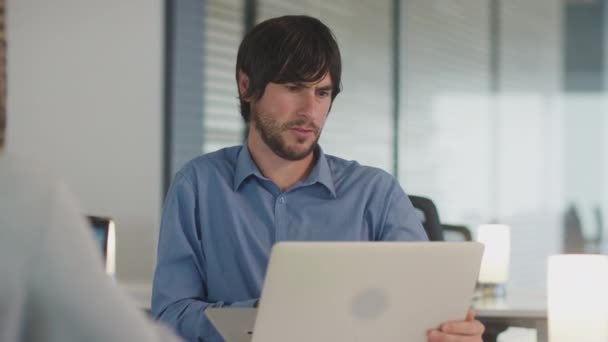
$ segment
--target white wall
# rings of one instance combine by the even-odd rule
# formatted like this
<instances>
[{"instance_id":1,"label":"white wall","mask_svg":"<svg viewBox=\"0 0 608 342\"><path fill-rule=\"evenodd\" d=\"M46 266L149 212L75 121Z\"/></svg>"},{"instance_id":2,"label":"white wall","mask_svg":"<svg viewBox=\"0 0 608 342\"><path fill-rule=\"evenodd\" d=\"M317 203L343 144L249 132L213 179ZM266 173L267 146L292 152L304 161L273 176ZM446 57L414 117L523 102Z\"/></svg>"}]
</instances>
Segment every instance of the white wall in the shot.
<instances>
[{"instance_id":1,"label":"white wall","mask_svg":"<svg viewBox=\"0 0 608 342\"><path fill-rule=\"evenodd\" d=\"M117 222L117 270L119 279L129 282L146 282L150 280L153 269L162 196L161 181L162 159L162 90L163 4L162 0L7 0L8 87L7 149L44 162L49 165L49 170L63 176L81 201L86 213L113 216Z\"/></svg>"}]
</instances>

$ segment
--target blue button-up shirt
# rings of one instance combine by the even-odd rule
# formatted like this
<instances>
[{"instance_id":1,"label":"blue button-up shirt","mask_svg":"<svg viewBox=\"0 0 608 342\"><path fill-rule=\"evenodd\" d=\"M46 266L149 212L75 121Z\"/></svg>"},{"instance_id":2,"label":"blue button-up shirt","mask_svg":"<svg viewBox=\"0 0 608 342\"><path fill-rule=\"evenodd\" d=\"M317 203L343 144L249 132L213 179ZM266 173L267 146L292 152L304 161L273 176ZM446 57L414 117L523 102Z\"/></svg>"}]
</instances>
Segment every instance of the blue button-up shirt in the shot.
<instances>
[{"instance_id":1,"label":"blue button-up shirt","mask_svg":"<svg viewBox=\"0 0 608 342\"><path fill-rule=\"evenodd\" d=\"M169 324L183 337L191 341L221 341L222 339L203 313L206 308L224 306L252 306L260 295L271 249L274 243L281 241L362 241L427 240L426 236L416 212L408 198L394 177L381 170L327 155L318 147L316 164L307 178L283 192L269 179L263 176L253 161L246 145L223 149L194 159L177 173L166 198L160 230L157 264L153 285L152 310L155 317Z\"/></svg>"}]
</instances>

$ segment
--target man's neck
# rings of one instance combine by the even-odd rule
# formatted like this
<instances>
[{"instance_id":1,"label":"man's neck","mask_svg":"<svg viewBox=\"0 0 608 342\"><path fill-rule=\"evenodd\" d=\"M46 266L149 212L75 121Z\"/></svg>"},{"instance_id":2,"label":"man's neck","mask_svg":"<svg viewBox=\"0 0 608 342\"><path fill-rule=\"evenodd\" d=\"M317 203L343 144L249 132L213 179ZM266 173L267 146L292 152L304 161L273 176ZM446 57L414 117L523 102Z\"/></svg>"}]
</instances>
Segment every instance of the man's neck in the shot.
<instances>
[{"instance_id":1,"label":"man's neck","mask_svg":"<svg viewBox=\"0 0 608 342\"><path fill-rule=\"evenodd\" d=\"M301 160L293 161L282 158L276 155L261 139L253 137L250 133L247 142L248 147L252 158L262 175L270 179L279 187L282 192L287 190L300 181L306 178L310 173L314 165L315 159L314 153L310 153L310 155Z\"/></svg>"}]
</instances>

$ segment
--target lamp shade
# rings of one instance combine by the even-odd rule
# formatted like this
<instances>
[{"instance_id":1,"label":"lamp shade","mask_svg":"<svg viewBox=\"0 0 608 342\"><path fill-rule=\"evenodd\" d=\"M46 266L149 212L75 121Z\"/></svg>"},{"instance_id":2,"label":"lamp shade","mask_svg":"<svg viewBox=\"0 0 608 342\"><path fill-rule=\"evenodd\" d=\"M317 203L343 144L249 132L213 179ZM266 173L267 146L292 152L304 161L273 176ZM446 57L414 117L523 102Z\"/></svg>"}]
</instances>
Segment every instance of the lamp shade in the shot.
<instances>
[{"instance_id":1,"label":"lamp shade","mask_svg":"<svg viewBox=\"0 0 608 342\"><path fill-rule=\"evenodd\" d=\"M477 236L477 240L485 245L478 282L480 283L493 284L499 284L504 283L508 280L509 274L510 250L510 227L506 225L492 224L487 224L478 226Z\"/></svg>"},{"instance_id":2,"label":"lamp shade","mask_svg":"<svg viewBox=\"0 0 608 342\"><path fill-rule=\"evenodd\" d=\"M593 342L608 341L608 256L602 255L558 255L549 257L547 287L548 285L548 312L549 342L567 342L576 341Z\"/></svg>"}]
</instances>

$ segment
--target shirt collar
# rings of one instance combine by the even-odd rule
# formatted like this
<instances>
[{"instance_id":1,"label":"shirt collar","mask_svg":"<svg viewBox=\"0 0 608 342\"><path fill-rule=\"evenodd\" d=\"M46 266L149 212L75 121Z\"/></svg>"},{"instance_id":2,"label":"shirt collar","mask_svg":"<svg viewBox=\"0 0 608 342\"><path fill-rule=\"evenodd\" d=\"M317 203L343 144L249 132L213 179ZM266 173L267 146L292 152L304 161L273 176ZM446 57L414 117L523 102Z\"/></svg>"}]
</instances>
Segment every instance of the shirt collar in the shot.
<instances>
[{"instance_id":1,"label":"shirt collar","mask_svg":"<svg viewBox=\"0 0 608 342\"><path fill-rule=\"evenodd\" d=\"M327 158L320 146L317 146L315 153L317 157L316 163L307 179L301 182L301 186L311 185L317 183L324 185L331 194L333 198L336 198L335 187L334 182Z\"/></svg>"},{"instance_id":2,"label":"shirt collar","mask_svg":"<svg viewBox=\"0 0 608 342\"><path fill-rule=\"evenodd\" d=\"M267 179L261 175L261 173L253 161L248 148L245 143L240 150L237 158L236 167L233 184L233 190L237 191L240 186L249 176L254 175L262 179Z\"/></svg>"},{"instance_id":3,"label":"shirt collar","mask_svg":"<svg viewBox=\"0 0 608 342\"><path fill-rule=\"evenodd\" d=\"M336 198L335 187L331 171L326 156L320 146L317 146L315 153L317 156L317 160L309 176L297 186L305 186L317 183L324 185L331 194L333 198ZM253 161L247 145L244 144L239 153L237 158L236 167L233 184L233 190L237 191L242 183L250 176L255 176L261 179L268 179L263 176Z\"/></svg>"}]
</instances>

